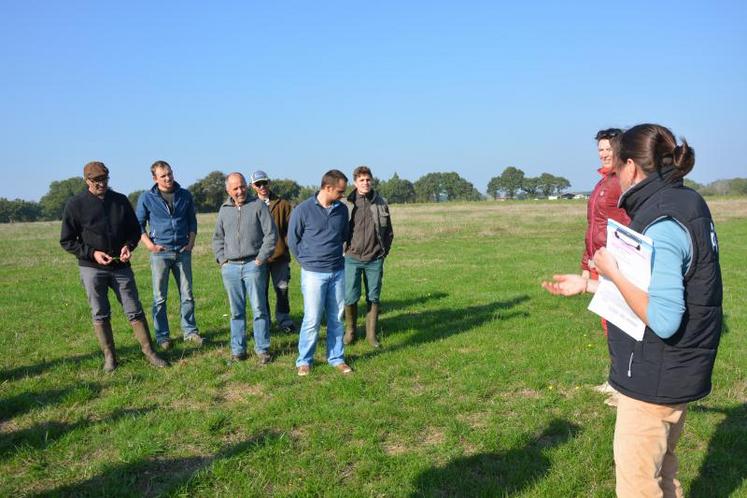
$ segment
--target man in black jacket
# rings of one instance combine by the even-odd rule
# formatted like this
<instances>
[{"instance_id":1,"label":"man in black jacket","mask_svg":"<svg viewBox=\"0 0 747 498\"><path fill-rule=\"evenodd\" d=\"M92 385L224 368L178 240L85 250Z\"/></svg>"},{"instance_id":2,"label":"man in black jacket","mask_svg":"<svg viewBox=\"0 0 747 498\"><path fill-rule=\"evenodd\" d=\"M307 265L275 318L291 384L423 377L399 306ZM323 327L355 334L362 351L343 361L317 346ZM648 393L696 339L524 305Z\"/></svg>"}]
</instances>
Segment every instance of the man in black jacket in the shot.
<instances>
[{"instance_id":1,"label":"man in black jacket","mask_svg":"<svg viewBox=\"0 0 747 498\"><path fill-rule=\"evenodd\" d=\"M66 204L63 216L60 243L64 249L77 257L81 279L91 307L94 330L105 359L103 368L107 373L117 368L117 362L110 319L110 306L107 289L112 289L122 305L143 353L151 364L157 367L164 367L168 364L153 351L149 329L139 298L135 278L130 266L130 258L140 239L140 226L127 197L108 188L109 170L102 162L90 162L84 166L84 176L88 189L76 195Z\"/></svg>"}]
</instances>

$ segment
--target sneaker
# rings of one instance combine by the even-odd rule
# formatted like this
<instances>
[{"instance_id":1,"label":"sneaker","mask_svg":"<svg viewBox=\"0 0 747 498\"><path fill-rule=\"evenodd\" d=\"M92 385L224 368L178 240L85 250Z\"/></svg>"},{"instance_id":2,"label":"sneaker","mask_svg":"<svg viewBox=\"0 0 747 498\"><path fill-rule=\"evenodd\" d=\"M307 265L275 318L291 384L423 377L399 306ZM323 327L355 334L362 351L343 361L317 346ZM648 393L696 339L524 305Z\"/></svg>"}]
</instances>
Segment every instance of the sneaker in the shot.
<instances>
[{"instance_id":1,"label":"sneaker","mask_svg":"<svg viewBox=\"0 0 747 498\"><path fill-rule=\"evenodd\" d=\"M246 353L241 353L239 354L232 354L231 356L231 360L235 362L238 362L245 361L247 357Z\"/></svg>"},{"instance_id":2,"label":"sneaker","mask_svg":"<svg viewBox=\"0 0 747 498\"><path fill-rule=\"evenodd\" d=\"M308 365L302 365L298 367L297 371L297 375L302 377L304 376L308 376L310 372L310 366Z\"/></svg>"},{"instance_id":3,"label":"sneaker","mask_svg":"<svg viewBox=\"0 0 747 498\"><path fill-rule=\"evenodd\" d=\"M185 342L190 342L194 344L199 347L203 345L204 341L204 340L199 334L195 332L190 334L183 338Z\"/></svg>"},{"instance_id":4,"label":"sneaker","mask_svg":"<svg viewBox=\"0 0 747 498\"><path fill-rule=\"evenodd\" d=\"M611 386L610 386L608 382L604 382L603 384L596 386L593 387L593 390L600 393L609 394L616 393L617 391Z\"/></svg>"},{"instance_id":5,"label":"sneaker","mask_svg":"<svg viewBox=\"0 0 747 498\"><path fill-rule=\"evenodd\" d=\"M158 345L161 350L166 351L170 350L172 346L172 342L168 339L164 340L160 341L159 340Z\"/></svg>"},{"instance_id":6,"label":"sneaker","mask_svg":"<svg viewBox=\"0 0 747 498\"><path fill-rule=\"evenodd\" d=\"M340 373L344 374L348 374L353 372L352 368L345 363L342 363L335 366L335 367Z\"/></svg>"},{"instance_id":7,"label":"sneaker","mask_svg":"<svg viewBox=\"0 0 747 498\"><path fill-rule=\"evenodd\" d=\"M605 404L612 407L616 407L618 405L618 401L619 393L617 392L613 392L615 393L610 394L608 398L604 401Z\"/></svg>"},{"instance_id":8,"label":"sneaker","mask_svg":"<svg viewBox=\"0 0 747 498\"><path fill-rule=\"evenodd\" d=\"M270 354L268 353L259 353L258 356L259 361L260 365L266 365L272 362L272 358Z\"/></svg>"}]
</instances>

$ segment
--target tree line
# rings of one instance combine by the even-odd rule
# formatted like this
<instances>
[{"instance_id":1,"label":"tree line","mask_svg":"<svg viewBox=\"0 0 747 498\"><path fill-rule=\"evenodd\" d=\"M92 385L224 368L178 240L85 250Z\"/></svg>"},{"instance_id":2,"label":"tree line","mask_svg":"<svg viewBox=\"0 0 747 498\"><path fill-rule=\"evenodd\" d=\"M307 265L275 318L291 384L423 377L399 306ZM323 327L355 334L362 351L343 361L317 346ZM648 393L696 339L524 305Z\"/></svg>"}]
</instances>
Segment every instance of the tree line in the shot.
<instances>
[{"instance_id":1,"label":"tree line","mask_svg":"<svg viewBox=\"0 0 747 498\"><path fill-rule=\"evenodd\" d=\"M401 178L396 172L389 180L373 179L373 187L391 204L424 202L475 201L486 198L472 184L455 172L435 172L424 175L414 182ZM16 199L0 198L0 223L46 220L60 220L67 200L87 187L83 177L72 177L64 180L51 182L49 190L38 202ZM507 167L498 175L491 178L487 186L486 194L488 199L502 199L540 198L560 194L571 186L565 177L544 173L537 177L527 177L521 169L514 167ZM216 212L227 197L225 190L225 174L220 171L213 171L186 188L193 194L198 212ZM747 195L747 178L736 178L728 180L719 180L703 186L686 178L685 184L705 195ZM317 185L303 186L290 179L278 179L272 181L272 189L278 195L296 204L313 195L318 189ZM134 207L143 190L138 190L127 195Z\"/></svg>"}]
</instances>

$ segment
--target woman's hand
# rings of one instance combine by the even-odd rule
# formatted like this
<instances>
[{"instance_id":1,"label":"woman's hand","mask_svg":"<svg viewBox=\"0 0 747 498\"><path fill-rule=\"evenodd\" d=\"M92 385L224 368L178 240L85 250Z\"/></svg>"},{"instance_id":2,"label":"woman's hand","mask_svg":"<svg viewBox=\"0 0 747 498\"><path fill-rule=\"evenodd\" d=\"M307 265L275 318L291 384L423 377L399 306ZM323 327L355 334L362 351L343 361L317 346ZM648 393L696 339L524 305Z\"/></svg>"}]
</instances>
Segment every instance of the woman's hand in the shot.
<instances>
[{"instance_id":1,"label":"woman's hand","mask_svg":"<svg viewBox=\"0 0 747 498\"><path fill-rule=\"evenodd\" d=\"M596 251L593 257L593 260L598 273L608 279L613 280L615 276L619 273L619 271L615 257L604 247Z\"/></svg>"},{"instance_id":2,"label":"woman's hand","mask_svg":"<svg viewBox=\"0 0 747 498\"><path fill-rule=\"evenodd\" d=\"M550 293L556 295L571 296L583 293L586 289L588 280L579 275L573 274L567 274L563 275L553 275L553 282L543 281L541 285Z\"/></svg>"}]
</instances>

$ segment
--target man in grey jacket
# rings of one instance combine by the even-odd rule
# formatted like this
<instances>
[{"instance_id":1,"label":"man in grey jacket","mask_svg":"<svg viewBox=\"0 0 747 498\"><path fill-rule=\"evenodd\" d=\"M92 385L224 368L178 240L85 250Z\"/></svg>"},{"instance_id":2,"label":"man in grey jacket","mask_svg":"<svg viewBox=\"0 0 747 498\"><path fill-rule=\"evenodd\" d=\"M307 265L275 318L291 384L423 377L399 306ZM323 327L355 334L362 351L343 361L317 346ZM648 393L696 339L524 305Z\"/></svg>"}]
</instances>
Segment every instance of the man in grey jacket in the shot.
<instances>
[{"instance_id":1,"label":"man in grey jacket","mask_svg":"<svg viewBox=\"0 0 747 498\"><path fill-rule=\"evenodd\" d=\"M212 241L214 253L217 261L221 266L222 279L229 298L231 312L230 327L232 360L237 361L246 360L246 299L248 295L252 309L255 350L262 365L271 362L269 327L265 291L268 277L266 261L274 252L277 236L275 226L269 210L265 204L257 199L248 200L248 190L246 180L242 174L235 172L226 176L226 188L229 198L220 208Z\"/></svg>"},{"instance_id":2,"label":"man in grey jacket","mask_svg":"<svg viewBox=\"0 0 747 498\"><path fill-rule=\"evenodd\" d=\"M345 200L349 210L349 234L345 246L345 328L344 343L349 344L355 340L358 310L358 302L361 296L361 279L365 285L367 309L366 320L366 337L370 345L376 349L380 346L376 333L378 321L380 296L383 276L384 260L389 253L394 236L387 202L372 188L373 177L370 169L366 166L358 166L353 172L355 188Z\"/></svg>"}]
</instances>

